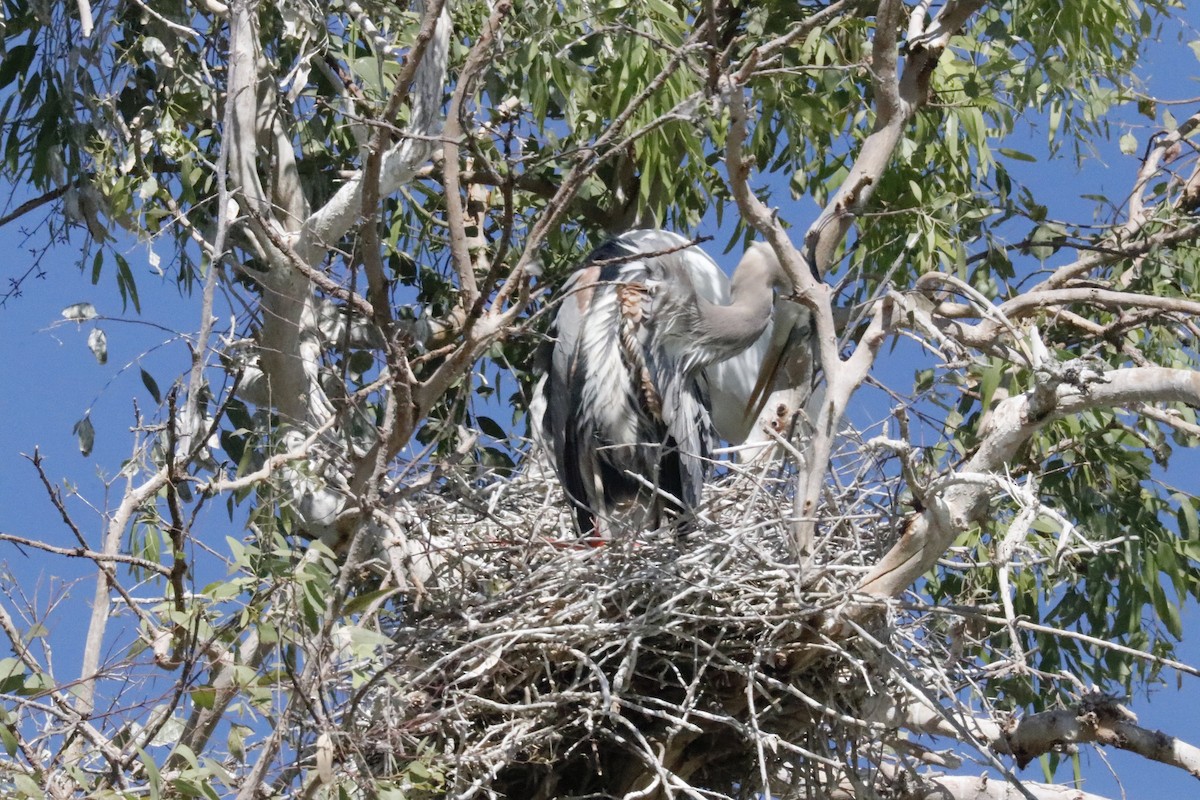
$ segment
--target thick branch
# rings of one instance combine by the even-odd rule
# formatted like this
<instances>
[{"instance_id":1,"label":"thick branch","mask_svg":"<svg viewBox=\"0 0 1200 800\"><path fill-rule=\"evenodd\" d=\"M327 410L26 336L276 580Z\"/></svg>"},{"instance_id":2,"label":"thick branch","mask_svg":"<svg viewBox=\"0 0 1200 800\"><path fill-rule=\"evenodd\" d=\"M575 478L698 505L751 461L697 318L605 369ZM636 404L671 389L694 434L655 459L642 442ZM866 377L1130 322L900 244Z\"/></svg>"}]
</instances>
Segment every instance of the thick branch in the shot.
<instances>
[{"instance_id":1,"label":"thick branch","mask_svg":"<svg viewBox=\"0 0 1200 800\"><path fill-rule=\"evenodd\" d=\"M229 67L226 103L232 106L232 112L226 111L225 119L232 123L230 128L224 131L224 139L229 152L230 176L244 199L254 211L263 216L271 214L270 202L258 172L258 154L257 150L259 113L258 90L258 59L259 49L257 37L256 4L249 0L237 0L231 4L228 63Z\"/></svg>"},{"instance_id":2,"label":"thick branch","mask_svg":"<svg viewBox=\"0 0 1200 800\"><path fill-rule=\"evenodd\" d=\"M961 723L978 741L999 753L1012 755L1021 769L1043 755L1084 744L1098 744L1131 751L1149 759L1185 770L1194 777L1200 778L1200 748L1159 731L1149 730L1137 724L1136 717L1112 697L1101 693L1085 694L1075 707L1035 713L1018 720L1014 718L1002 723L986 718L970 717ZM960 727L949 723L949 712L932 707L922 699L915 699L900 710L898 723L910 731L961 740Z\"/></svg>"},{"instance_id":3,"label":"thick branch","mask_svg":"<svg viewBox=\"0 0 1200 800\"><path fill-rule=\"evenodd\" d=\"M1153 367L1116 370L1105 373L1101 381L1092 381L1080 386L1064 383L1051 387L1043 385L1003 401L996 407L975 454L960 467L959 474L986 473L1003 469L1014 458L1019 449L1049 422L1091 409L1128 407L1143 403L1181 403L1200 408L1200 373L1191 370ZM951 485L937 495L925 497L927 507L912 517L900 541L880 561L859 587L861 591L878 596L896 596L932 567L959 533L982 516L993 489L976 482L945 482Z\"/></svg>"},{"instance_id":4,"label":"thick branch","mask_svg":"<svg viewBox=\"0 0 1200 800\"><path fill-rule=\"evenodd\" d=\"M1004 730L1001 738L994 743L998 750L1010 752L1022 767L1044 754L1068 745L1087 743L1106 745L1134 752L1146 758L1185 770L1195 778L1200 778L1200 748L1159 731L1143 728L1136 723L1136 718L1114 701L1103 698L1098 702L1086 697L1078 708L1048 711L1030 715Z\"/></svg>"},{"instance_id":5,"label":"thick branch","mask_svg":"<svg viewBox=\"0 0 1200 800\"><path fill-rule=\"evenodd\" d=\"M459 303L467 313L474 307L478 296L473 260L468 250L468 238L466 232L466 217L461 190L460 167L460 147L464 137L463 121L467 99L473 93L476 80L486 66L491 54L494 39L511 7L511 3L503 0L494 5L492 12L480 37L473 47L464 65L448 108L443 149L443 176L445 188L446 218L449 229L449 241L453 265L459 280L460 294Z\"/></svg>"},{"instance_id":6,"label":"thick branch","mask_svg":"<svg viewBox=\"0 0 1200 800\"><path fill-rule=\"evenodd\" d=\"M920 784L897 795L898 800L1021 800L1031 795L1038 800L1109 800L1104 797L1066 786L1022 781L1022 787L1027 793L1001 780L974 776L941 776L922 780Z\"/></svg>"},{"instance_id":7,"label":"thick branch","mask_svg":"<svg viewBox=\"0 0 1200 800\"><path fill-rule=\"evenodd\" d=\"M432 34L425 45L419 35L414 50L424 45L426 51L418 58L410 53L411 63L417 63L409 94L412 98L411 123L406 131L384 156L378 177L378 196L385 197L412 181L418 168L428 157L434 148L434 139L440 132L439 114L442 94L446 82L450 36L452 25L448 7L443 3ZM345 183L327 203L308 217L301 227L296 249L308 264L314 264L353 226L362 207L363 182L367 177L365 172L361 172Z\"/></svg>"},{"instance_id":8,"label":"thick branch","mask_svg":"<svg viewBox=\"0 0 1200 800\"><path fill-rule=\"evenodd\" d=\"M267 270L254 275L263 287L263 324L260 334L262 369L268 377L276 408L288 421L305 422L311 417L321 420L330 411L316 372L321 348L314 335L316 315L309 279L294 268L285 248L281 250L270 241L277 228L291 231L298 223L295 217L303 197L294 174L290 142L279 130L274 105L278 98L269 88L259 91L261 50L258 43L257 5L249 0L239 0L230 7L229 70L225 117L228 122L221 146L228 149L229 177L240 199L255 221L254 240L267 261ZM269 143L277 151L271 161L277 169L277 179L286 178L298 198L291 198L284 208L276 209L261 180L258 168L260 142Z\"/></svg>"},{"instance_id":9,"label":"thick branch","mask_svg":"<svg viewBox=\"0 0 1200 800\"><path fill-rule=\"evenodd\" d=\"M118 554L127 527L135 512L167 485L169 471L165 466L137 486L129 485L116 510L108 520L101 548L101 559L94 559L99 569L81 663L80 678L73 690L75 697L74 709L85 721L94 709L94 699L101 655L111 611L109 593L117 585L110 564Z\"/></svg>"},{"instance_id":10,"label":"thick branch","mask_svg":"<svg viewBox=\"0 0 1200 800\"><path fill-rule=\"evenodd\" d=\"M877 101L875 125L840 188L805 235L806 255L814 270L823 276L832 265L834 254L845 238L855 217L866 205L891 158L906 126L917 110L927 102L931 76L950 38L959 31L973 13L984 5L984 0L968 0L947 3L919 37L909 41L909 50L902 75L896 78L896 35L904 9L903 4L895 0L882 0L879 7L872 56L872 70Z\"/></svg>"}]
</instances>

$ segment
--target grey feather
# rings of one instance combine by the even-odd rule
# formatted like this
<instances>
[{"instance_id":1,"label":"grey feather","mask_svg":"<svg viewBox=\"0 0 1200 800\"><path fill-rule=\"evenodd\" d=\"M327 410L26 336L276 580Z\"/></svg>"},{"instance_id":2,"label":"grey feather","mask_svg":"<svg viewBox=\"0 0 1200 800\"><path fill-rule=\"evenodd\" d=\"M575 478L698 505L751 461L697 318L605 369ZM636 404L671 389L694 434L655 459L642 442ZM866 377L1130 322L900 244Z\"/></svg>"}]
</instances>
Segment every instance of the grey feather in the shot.
<instances>
[{"instance_id":1,"label":"grey feather","mask_svg":"<svg viewBox=\"0 0 1200 800\"><path fill-rule=\"evenodd\" d=\"M628 232L598 248L566 283L552 330L553 350L543 387L543 433L561 481L576 510L581 533L608 538L621 530L655 528L674 518L684 518L700 501L715 434L708 391L711 386L725 404L742 404L742 410L720 409L725 428L738 428L763 358L762 342L769 341L775 287L784 279L773 251L760 245L750 248L735 273L732 286L714 262L685 238L659 229Z\"/></svg>"}]
</instances>

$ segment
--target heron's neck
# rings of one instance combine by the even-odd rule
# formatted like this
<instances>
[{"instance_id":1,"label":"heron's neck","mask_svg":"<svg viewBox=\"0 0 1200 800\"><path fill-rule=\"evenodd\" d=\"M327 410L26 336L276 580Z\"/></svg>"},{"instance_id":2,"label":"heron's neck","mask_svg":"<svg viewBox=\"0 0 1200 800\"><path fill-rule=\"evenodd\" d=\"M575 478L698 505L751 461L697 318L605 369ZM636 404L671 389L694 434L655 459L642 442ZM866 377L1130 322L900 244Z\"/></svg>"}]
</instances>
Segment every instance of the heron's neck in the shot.
<instances>
[{"instance_id":1,"label":"heron's neck","mask_svg":"<svg viewBox=\"0 0 1200 800\"><path fill-rule=\"evenodd\" d=\"M719 305L700 298L699 306L702 336L720 356L717 360L724 360L744 350L757 340L771 319L773 304L773 295L770 289L761 285L755 286L740 285L735 275L731 295L731 302L727 305Z\"/></svg>"}]
</instances>

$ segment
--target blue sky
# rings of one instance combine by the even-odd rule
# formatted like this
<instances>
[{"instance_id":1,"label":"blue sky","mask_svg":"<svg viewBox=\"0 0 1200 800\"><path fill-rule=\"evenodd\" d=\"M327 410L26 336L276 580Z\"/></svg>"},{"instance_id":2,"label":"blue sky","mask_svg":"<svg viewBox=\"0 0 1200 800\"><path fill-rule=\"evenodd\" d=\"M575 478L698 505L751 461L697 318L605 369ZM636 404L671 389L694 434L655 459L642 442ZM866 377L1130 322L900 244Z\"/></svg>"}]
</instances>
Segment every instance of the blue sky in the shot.
<instances>
[{"instance_id":1,"label":"blue sky","mask_svg":"<svg viewBox=\"0 0 1200 800\"><path fill-rule=\"evenodd\" d=\"M106 483L113 481L130 449L135 403L151 417L155 406L139 375L142 368L153 374L163 392L186 367L190 356L182 338L167 331L190 328L197 316L197 299L181 297L172 280L162 280L150 267L146 246L130 243L124 253L138 277L143 313L124 312L110 272L93 287L89 264L82 270L79 232L76 240L56 247L42 262L45 278L25 280L20 297L10 299L0 311L0 361L7 375L0 391L0 479L6 501L0 504L0 530L65 546L75 544L45 494L32 465L20 455L39 449L51 480L78 489L79 497L68 493L68 504L87 537L99 543L103 524L95 509L106 506ZM49 620L60 678L72 677L92 589L89 564L0 545L0 564L15 576L35 607L44 609L68 587L72 594ZM1050 206L1051 218L1090 220L1091 204L1078 198L1087 192L1123 196L1137 167L1136 156L1121 155L1115 140L1125 129L1116 129L1112 142L1099 144L1080 171L1067 159L1034 164L1010 163L1013 172L1036 188L1061 187ZM1150 698L1136 697L1130 704L1143 724L1200 743L1200 680L1184 676L1181 686L1152 687ZM1200 97L1200 60L1171 34L1149 59L1143 77L1154 94L1179 98ZM1129 798L1196 795L1195 778L1120 751L1104 750ZM15 223L0 229L0 280L24 274L32 259ZM1123 795L1099 756L1090 749L1084 751L1086 789L1112 798ZM197 533L220 547L226 536L241 537L242 531L218 508L203 516ZM1182 454L1166 478L1185 490L1200 493L1200 453ZM1200 607L1185 609L1186 640L1180 655L1187 663L1200 664ZM87 459L81 456L71 427L90 409L96 432L95 452ZM62 324L60 310L75 302L93 302L101 316L125 319ZM108 336L108 364L99 366L86 344L88 332L98 323ZM1122 114L1142 147L1154 127L1147 119ZM785 214L800 229L816 215L815 206L803 203ZM896 381L911 379L911 365L882 364L879 373L885 381L894 368ZM1030 152L1039 152L1046 132L1034 125L1028 129ZM1200 23L1200 10L1183 11L1193 34ZM721 256L712 245L709 251L729 270L736 256ZM1180 120L1196 110L1199 101L1177 107ZM1040 774L1035 765L1021 774L1035 780ZM228 319L228 310L217 307L218 318ZM21 222L33 226L39 218L36 214ZM110 496L119 497L119 482Z\"/></svg>"}]
</instances>

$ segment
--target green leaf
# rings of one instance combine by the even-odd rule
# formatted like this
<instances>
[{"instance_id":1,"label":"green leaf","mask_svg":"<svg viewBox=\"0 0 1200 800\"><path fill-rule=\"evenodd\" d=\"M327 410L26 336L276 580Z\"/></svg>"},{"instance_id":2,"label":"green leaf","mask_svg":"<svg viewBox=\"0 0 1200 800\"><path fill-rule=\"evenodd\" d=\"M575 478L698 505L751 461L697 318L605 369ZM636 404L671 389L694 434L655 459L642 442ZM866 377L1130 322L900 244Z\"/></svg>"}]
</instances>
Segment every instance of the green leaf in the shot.
<instances>
[{"instance_id":1,"label":"green leaf","mask_svg":"<svg viewBox=\"0 0 1200 800\"><path fill-rule=\"evenodd\" d=\"M14 685L20 686L23 681L23 677L26 671L25 665L18 659L14 657L0 659L0 691L9 691L10 681L15 680L19 681Z\"/></svg>"},{"instance_id":2,"label":"green leaf","mask_svg":"<svg viewBox=\"0 0 1200 800\"><path fill-rule=\"evenodd\" d=\"M1051 256L1062 245L1061 241L1065 236L1067 232L1062 225L1050 222L1038 225L1029 238L1030 244L1029 251L1031 255L1043 261Z\"/></svg>"},{"instance_id":3,"label":"green leaf","mask_svg":"<svg viewBox=\"0 0 1200 800\"><path fill-rule=\"evenodd\" d=\"M32 63L37 50L36 43L31 42L25 44L8 46L0 65L0 88L6 87L18 76L26 73Z\"/></svg>"},{"instance_id":4,"label":"green leaf","mask_svg":"<svg viewBox=\"0 0 1200 800\"><path fill-rule=\"evenodd\" d=\"M1197 509L1191 498L1178 492L1172 496L1178 501L1179 505L1177 516L1180 534L1189 542L1200 542L1200 520L1198 520Z\"/></svg>"},{"instance_id":5,"label":"green leaf","mask_svg":"<svg viewBox=\"0 0 1200 800\"><path fill-rule=\"evenodd\" d=\"M73 433L77 436L78 444L81 454L85 457L89 456L93 449L95 438L95 431L93 425L90 420L90 416L86 415L76 423L72 429Z\"/></svg>"},{"instance_id":6,"label":"green leaf","mask_svg":"<svg viewBox=\"0 0 1200 800\"><path fill-rule=\"evenodd\" d=\"M156 404L161 404L162 400L161 393L157 384L153 377L144 369L140 369L141 379L145 387L151 395Z\"/></svg>"},{"instance_id":7,"label":"green leaf","mask_svg":"<svg viewBox=\"0 0 1200 800\"><path fill-rule=\"evenodd\" d=\"M1012 159L1025 162L1035 163L1039 160L1035 156L1016 149L1002 147L997 149L997 153Z\"/></svg>"},{"instance_id":8,"label":"green leaf","mask_svg":"<svg viewBox=\"0 0 1200 800\"><path fill-rule=\"evenodd\" d=\"M245 742L246 734L252 732L252 729L241 725L233 724L230 728L227 741L230 754L239 761L244 761L245 757Z\"/></svg>"},{"instance_id":9,"label":"green leaf","mask_svg":"<svg viewBox=\"0 0 1200 800\"><path fill-rule=\"evenodd\" d=\"M1120 137L1119 142L1120 151L1126 155L1132 155L1138 150L1138 142L1136 137L1132 132L1128 132Z\"/></svg>"},{"instance_id":10,"label":"green leaf","mask_svg":"<svg viewBox=\"0 0 1200 800\"><path fill-rule=\"evenodd\" d=\"M119 253L114 253L114 258L117 264L117 284L123 303L123 310L131 301L136 312L141 313L140 303L135 279L127 260Z\"/></svg>"},{"instance_id":11,"label":"green leaf","mask_svg":"<svg viewBox=\"0 0 1200 800\"><path fill-rule=\"evenodd\" d=\"M190 696L193 704L199 708L207 710L211 710L215 707L216 691L214 687L199 687L190 691Z\"/></svg>"},{"instance_id":12,"label":"green leaf","mask_svg":"<svg viewBox=\"0 0 1200 800\"><path fill-rule=\"evenodd\" d=\"M188 762L193 769L199 769L199 762L193 750L188 745L181 743L177 743L172 753L173 756L178 755Z\"/></svg>"},{"instance_id":13,"label":"green leaf","mask_svg":"<svg viewBox=\"0 0 1200 800\"><path fill-rule=\"evenodd\" d=\"M476 416L476 422L481 432L492 438L500 440L504 440L508 438L508 433L495 421L489 417L481 416Z\"/></svg>"},{"instance_id":14,"label":"green leaf","mask_svg":"<svg viewBox=\"0 0 1200 800\"><path fill-rule=\"evenodd\" d=\"M26 676L21 691L17 693L29 696L37 696L54 689L54 683L48 675L40 673L32 673Z\"/></svg>"},{"instance_id":15,"label":"green leaf","mask_svg":"<svg viewBox=\"0 0 1200 800\"><path fill-rule=\"evenodd\" d=\"M365 610L380 598L391 594L393 590L385 589L381 589L360 594L351 599L346 605L344 613L348 616L356 614Z\"/></svg>"},{"instance_id":16,"label":"green leaf","mask_svg":"<svg viewBox=\"0 0 1200 800\"><path fill-rule=\"evenodd\" d=\"M161 788L162 784L160 775L157 764L143 748L137 747L136 749L139 755L139 759L142 763L146 771L148 795L152 800L158 800L161 796Z\"/></svg>"},{"instance_id":17,"label":"green leaf","mask_svg":"<svg viewBox=\"0 0 1200 800\"><path fill-rule=\"evenodd\" d=\"M5 751L9 757L15 756L19 746L19 742L15 731L8 719L6 714L4 719L0 720L0 741L3 745Z\"/></svg>"},{"instance_id":18,"label":"green leaf","mask_svg":"<svg viewBox=\"0 0 1200 800\"><path fill-rule=\"evenodd\" d=\"M389 637L370 629L354 625L356 626L345 626L340 630L341 635L348 636L349 643L358 657L369 657L376 647L386 647L394 643Z\"/></svg>"},{"instance_id":19,"label":"green leaf","mask_svg":"<svg viewBox=\"0 0 1200 800\"><path fill-rule=\"evenodd\" d=\"M46 798L45 794L35 781L27 774L19 772L13 775L12 779L18 791L22 793L25 797L34 798Z\"/></svg>"}]
</instances>

